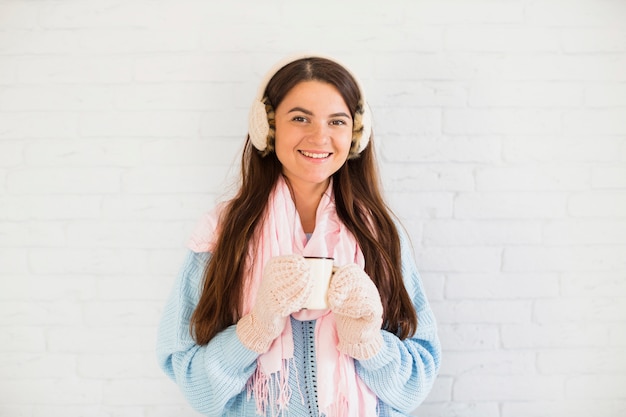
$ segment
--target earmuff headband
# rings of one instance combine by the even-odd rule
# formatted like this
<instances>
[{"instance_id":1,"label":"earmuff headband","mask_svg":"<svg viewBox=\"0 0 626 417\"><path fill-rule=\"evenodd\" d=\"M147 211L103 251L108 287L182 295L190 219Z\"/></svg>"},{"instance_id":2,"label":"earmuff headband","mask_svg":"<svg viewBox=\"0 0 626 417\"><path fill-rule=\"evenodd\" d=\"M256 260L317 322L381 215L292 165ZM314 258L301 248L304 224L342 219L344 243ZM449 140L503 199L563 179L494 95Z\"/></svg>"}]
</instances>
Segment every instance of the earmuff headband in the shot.
<instances>
[{"instance_id":1,"label":"earmuff headband","mask_svg":"<svg viewBox=\"0 0 626 417\"><path fill-rule=\"evenodd\" d=\"M363 113L360 115L361 119L362 131L353 133L353 141L358 144L357 153L363 151L368 144L371 134L371 114L361 85L357 77L345 66L334 59L319 55L313 54L306 54L304 55L291 56L278 62L267 72L260 85L255 98L252 104L249 115L249 133L250 139L255 148L261 151L265 151L268 145L270 130L268 115L264 101L267 85L277 72L287 65L298 60L308 58L322 58L327 59L341 66L351 75L355 82L359 91L361 105Z\"/></svg>"}]
</instances>

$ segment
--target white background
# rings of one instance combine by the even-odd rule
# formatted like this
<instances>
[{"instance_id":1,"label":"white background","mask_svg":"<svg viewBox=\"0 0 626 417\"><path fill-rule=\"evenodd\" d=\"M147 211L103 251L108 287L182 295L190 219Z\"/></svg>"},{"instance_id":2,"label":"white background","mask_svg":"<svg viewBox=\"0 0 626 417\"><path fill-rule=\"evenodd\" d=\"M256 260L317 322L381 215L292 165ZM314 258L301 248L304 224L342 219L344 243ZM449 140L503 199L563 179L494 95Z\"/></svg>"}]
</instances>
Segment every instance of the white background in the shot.
<instances>
[{"instance_id":1,"label":"white background","mask_svg":"<svg viewBox=\"0 0 626 417\"><path fill-rule=\"evenodd\" d=\"M25 0L0 2L0 411L2 417L138 417L195 416L175 387L157 368L154 352L155 330L163 305L182 260L186 239L200 215L229 190L246 130L247 111L262 75L277 59L296 51L314 51L335 56L359 74L369 97L386 196L411 233L420 270L439 323L444 352L441 373L428 400L414 415L426 417L618 417L626 413L626 1L437 0L389 1Z\"/></svg>"}]
</instances>

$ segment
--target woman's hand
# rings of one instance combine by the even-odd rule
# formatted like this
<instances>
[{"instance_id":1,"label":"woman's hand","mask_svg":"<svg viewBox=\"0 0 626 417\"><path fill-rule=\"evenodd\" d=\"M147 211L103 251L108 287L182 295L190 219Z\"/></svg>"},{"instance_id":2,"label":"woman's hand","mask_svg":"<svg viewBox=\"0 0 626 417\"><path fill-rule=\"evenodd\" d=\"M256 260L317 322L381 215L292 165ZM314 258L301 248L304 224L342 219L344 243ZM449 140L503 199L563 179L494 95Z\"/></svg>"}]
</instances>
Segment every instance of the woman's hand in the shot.
<instances>
[{"instance_id":1,"label":"woman's hand","mask_svg":"<svg viewBox=\"0 0 626 417\"><path fill-rule=\"evenodd\" d=\"M257 295L255 304L251 312L239 320L236 331L239 338L246 347L260 354L267 352L273 341L282 333L288 317L291 313L301 310L311 292L312 285L309 266L301 255L287 255L272 258L266 265Z\"/></svg>"},{"instance_id":2,"label":"woman's hand","mask_svg":"<svg viewBox=\"0 0 626 417\"><path fill-rule=\"evenodd\" d=\"M338 350L356 359L368 359L375 355L382 347L383 341L381 330L383 309L379 293L375 285L366 273L357 264L351 264L340 267L332 278L328 294L328 303L335 316L339 340Z\"/></svg>"}]
</instances>

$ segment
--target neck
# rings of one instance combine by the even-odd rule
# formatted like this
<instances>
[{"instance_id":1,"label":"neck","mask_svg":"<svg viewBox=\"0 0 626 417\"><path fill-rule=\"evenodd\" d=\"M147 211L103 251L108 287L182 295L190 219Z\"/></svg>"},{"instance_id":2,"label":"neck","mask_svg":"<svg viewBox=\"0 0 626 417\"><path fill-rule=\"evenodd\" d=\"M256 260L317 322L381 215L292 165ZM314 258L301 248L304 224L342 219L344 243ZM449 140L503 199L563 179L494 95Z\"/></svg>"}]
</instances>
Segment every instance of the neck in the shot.
<instances>
[{"instance_id":1,"label":"neck","mask_svg":"<svg viewBox=\"0 0 626 417\"><path fill-rule=\"evenodd\" d=\"M303 229L305 233L312 233L315 228L317 208L324 193L328 187L329 181L317 184L297 184L291 183L286 177L285 179L291 193L294 203L302 224Z\"/></svg>"}]
</instances>

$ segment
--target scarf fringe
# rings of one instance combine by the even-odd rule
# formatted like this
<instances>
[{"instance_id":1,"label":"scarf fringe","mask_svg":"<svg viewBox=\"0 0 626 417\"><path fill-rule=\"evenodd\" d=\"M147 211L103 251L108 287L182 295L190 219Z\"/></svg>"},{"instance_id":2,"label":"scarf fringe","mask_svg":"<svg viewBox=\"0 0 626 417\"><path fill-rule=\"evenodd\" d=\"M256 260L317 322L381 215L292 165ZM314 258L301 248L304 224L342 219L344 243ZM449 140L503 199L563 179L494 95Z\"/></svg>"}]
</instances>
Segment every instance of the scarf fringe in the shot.
<instances>
[{"instance_id":1,"label":"scarf fringe","mask_svg":"<svg viewBox=\"0 0 626 417\"><path fill-rule=\"evenodd\" d=\"M254 395L257 414L266 416L269 411L271 417L283 417L287 415L288 407L292 394L288 381L291 367L294 361L291 357L290 359L283 359L281 369L277 372L268 374L264 373L259 363L254 373L249 379L246 385L248 401Z\"/></svg>"}]
</instances>

